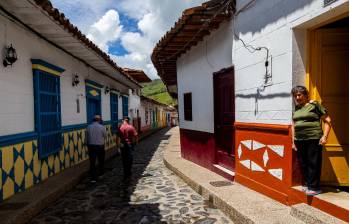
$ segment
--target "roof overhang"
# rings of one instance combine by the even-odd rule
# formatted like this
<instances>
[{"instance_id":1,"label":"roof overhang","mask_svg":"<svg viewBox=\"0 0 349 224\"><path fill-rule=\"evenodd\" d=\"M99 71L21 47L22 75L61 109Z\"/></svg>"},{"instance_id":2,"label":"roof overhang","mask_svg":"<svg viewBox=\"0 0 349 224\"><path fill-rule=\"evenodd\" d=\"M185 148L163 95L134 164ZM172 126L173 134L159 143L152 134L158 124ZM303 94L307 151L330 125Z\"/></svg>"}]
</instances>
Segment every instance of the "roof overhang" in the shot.
<instances>
[{"instance_id":1,"label":"roof overhang","mask_svg":"<svg viewBox=\"0 0 349 224\"><path fill-rule=\"evenodd\" d=\"M202 4L201 6L191 8L184 11L182 16L168 32L161 39L156 45L153 51L151 59L161 78L170 92L173 86L177 85L177 74L176 62L179 57L188 51L199 42L202 41L205 36L210 35L211 31L217 29L222 22L229 20L232 16L235 9L235 0L212 0ZM172 94L177 96L177 91Z\"/></svg>"},{"instance_id":2,"label":"roof overhang","mask_svg":"<svg viewBox=\"0 0 349 224\"><path fill-rule=\"evenodd\" d=\"M123 70L104 52L93 43L76 27L61 13L53 7L49 0L1 0L0 7L13 18L47 41L99 72L122 84L127 86L130 88L137 88L141 87L136 81L123 72Z\"/></svg>"},{"instance_id":3,"label":"roof overhang","mask_svg":"<svg viewBox=\"0 0 349 224\"><path fill-rule=\"evenodd\" d=\"M143 70L139 70L127 68L123 68L123 71L130 76L139 83L147 83L152 81L144 72Z\"/></svg>"}]
</instances>

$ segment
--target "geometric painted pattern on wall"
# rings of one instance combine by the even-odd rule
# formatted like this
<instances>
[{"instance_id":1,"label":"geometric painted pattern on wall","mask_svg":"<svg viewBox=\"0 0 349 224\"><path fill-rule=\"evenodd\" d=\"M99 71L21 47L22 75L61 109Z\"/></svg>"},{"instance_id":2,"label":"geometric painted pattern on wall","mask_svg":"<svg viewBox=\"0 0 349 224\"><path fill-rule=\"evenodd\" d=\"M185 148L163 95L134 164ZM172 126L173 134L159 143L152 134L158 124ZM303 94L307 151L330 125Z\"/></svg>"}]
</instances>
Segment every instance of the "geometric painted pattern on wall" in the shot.
<instances>
[{"instance_id":1,"label":"geometric painted pattern on wall","mask_svg":"<svg viewBox=\"0 0 349 224\"><path fill-rule=\"evenodd\" d=\"M278 167L276 168L272 168L266 169L269 161L269 151L271 151L278 155L278 156L283 157L284 155L284 146L282 145L270 145L264 144L255 140L242 140L244 141L240 141L240 143L238 147L238 153L239 163L244 167L248 169L253 172L266 172L278 179L281 180L283 179L283 169ZM241 159L244 153L244 150L253 151L260 150L264 150L264 152L262 158L263 164L257 164L254 160L253 162L250 158L246 158L242 160Z\"/></svg>"},{"instance_id":2,"label":"geometric painted pattern on wall","mask_svg":"<svg viewBox=\"0 0 349 224\"><path fill-rule=\"evenodd\" d=\"M28 141L23 143L2 147L0 147L0 202L19 192L21 192L46 179L64 170L65 169L88 159L88 152L85 143L85 139L86 129L81 129L68 132L62 134L62 149L58 152L40 160L38 155L37 140ZM111 125L106 125L107 135L105 146L108 149L116 145L115 139L111 132Z\"/></svg>"}]
</instances>

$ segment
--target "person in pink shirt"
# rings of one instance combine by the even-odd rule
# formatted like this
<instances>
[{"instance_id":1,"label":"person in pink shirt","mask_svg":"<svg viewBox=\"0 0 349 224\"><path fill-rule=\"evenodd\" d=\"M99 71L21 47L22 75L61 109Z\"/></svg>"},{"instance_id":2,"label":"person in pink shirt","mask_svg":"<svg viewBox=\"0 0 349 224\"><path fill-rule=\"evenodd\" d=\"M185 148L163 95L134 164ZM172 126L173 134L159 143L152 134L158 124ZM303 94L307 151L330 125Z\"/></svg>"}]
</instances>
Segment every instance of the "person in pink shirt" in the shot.
<instances>
[{"instance_id":1,"label":"person in pink shirt","mask_svg":"<svg viewBox=\"0 0 349 224\"><path fill-rule=\"evenodd\" d=\"M135 142L138 142L138 134L135 128L130 124L129 123L129 118L125 117L122 124L119 129L119 137L120 135L122 145L121 150L121 155L122 159L123 167L124 178L125 180L131 177L132 173L133 155L134 146Z\"/></svg>"}]
</instances>

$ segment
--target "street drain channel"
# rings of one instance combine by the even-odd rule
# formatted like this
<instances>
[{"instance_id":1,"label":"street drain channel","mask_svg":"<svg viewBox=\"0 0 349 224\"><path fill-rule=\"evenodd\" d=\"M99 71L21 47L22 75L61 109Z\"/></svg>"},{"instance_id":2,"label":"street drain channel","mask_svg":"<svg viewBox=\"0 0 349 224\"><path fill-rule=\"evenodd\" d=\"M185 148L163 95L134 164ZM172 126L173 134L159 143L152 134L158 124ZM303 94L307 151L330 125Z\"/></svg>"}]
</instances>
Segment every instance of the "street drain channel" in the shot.
<instances>
[{"instance_id":1,"label":"street drain channel","mask_svg":"<svg viewBox=\"0 0 349 224\"><path fill-rule=\"evenodd\" d=\"M229 181L213 181L209 183L211 184L211 185L215 187L218 187L229 186L233 185L233 183Z\"/></svg>"}]
</instances>

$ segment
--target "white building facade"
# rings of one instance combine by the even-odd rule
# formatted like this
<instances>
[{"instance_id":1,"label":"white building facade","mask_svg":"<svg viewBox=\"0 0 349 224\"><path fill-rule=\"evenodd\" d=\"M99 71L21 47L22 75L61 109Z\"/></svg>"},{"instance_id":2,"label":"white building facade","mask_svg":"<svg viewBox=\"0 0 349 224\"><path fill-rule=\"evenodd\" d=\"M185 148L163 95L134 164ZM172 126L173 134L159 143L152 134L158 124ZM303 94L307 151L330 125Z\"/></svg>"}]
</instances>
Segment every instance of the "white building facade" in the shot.
<instances>
[{"instance_id":1,"label":"white building facade","mask_svg":"<svg viewBox=\"0 0 349 224\"><path fill-rule=\"evenodd\" d=\"M324 185L345 186L349 183L348 175L349 141L347 129L349 124L343 112L348 110L349 94L344 83L348 83L347 67L349 28L349 1L345 0L330 1L321 0L288 1L284 0L270 1L238 0L236 1L209 1L200 6L184 11L182 17L159 42L154 49L152 59L160 75L173 95L178 95L182 157L187 159L267 195L285 204L308 203L347 221L349 211L333 200L322 200L318 203L301 200L301 192L292 188L300 184L301 178L295 152L292 151L292 136L291 129L294 106L291 94L292 86L303 85L309 89L311 98L320 102L328 109L333 121L333 127L327 144L324 148L321 180ZM227 10L212 12L224 8L229 9L229 4L233 4L233 14L224 14ZM195 20L202 11L213 16L201 16L201 20ZM182 38L194 32L198 38ZM229 20L218 20L225 15ZM339 208L342 215L333 211Z\"/></svg>"},{"instance_id":2,"label":"white building facade","mask_svg":"<svg viewBox=\"0 0 349 224\"><path fill-rule=\"evenodd\" d=\"M4 200L19 192L23 191L44 180L66 169L87 159L88 155L85 143L85 128L92 120L95 115L101 115L107 130L108 134L105 144L107 150L116 146L116 128L124 112L128 114L129 89L141 89L141 85L123 73L121 69L100 50L90 42L59 13L59 18L51 14L56 10L49 7L23 0L14 2L1 2L0 31L0 45L4 52L3 61L10 45L15 49L18 59L11 65L2 64L0 75L0 123L0 172L2 177L0 183L0 201ZM21 7L26 7L27 12L20 11Z\"/></svg>"}]
</instances>

